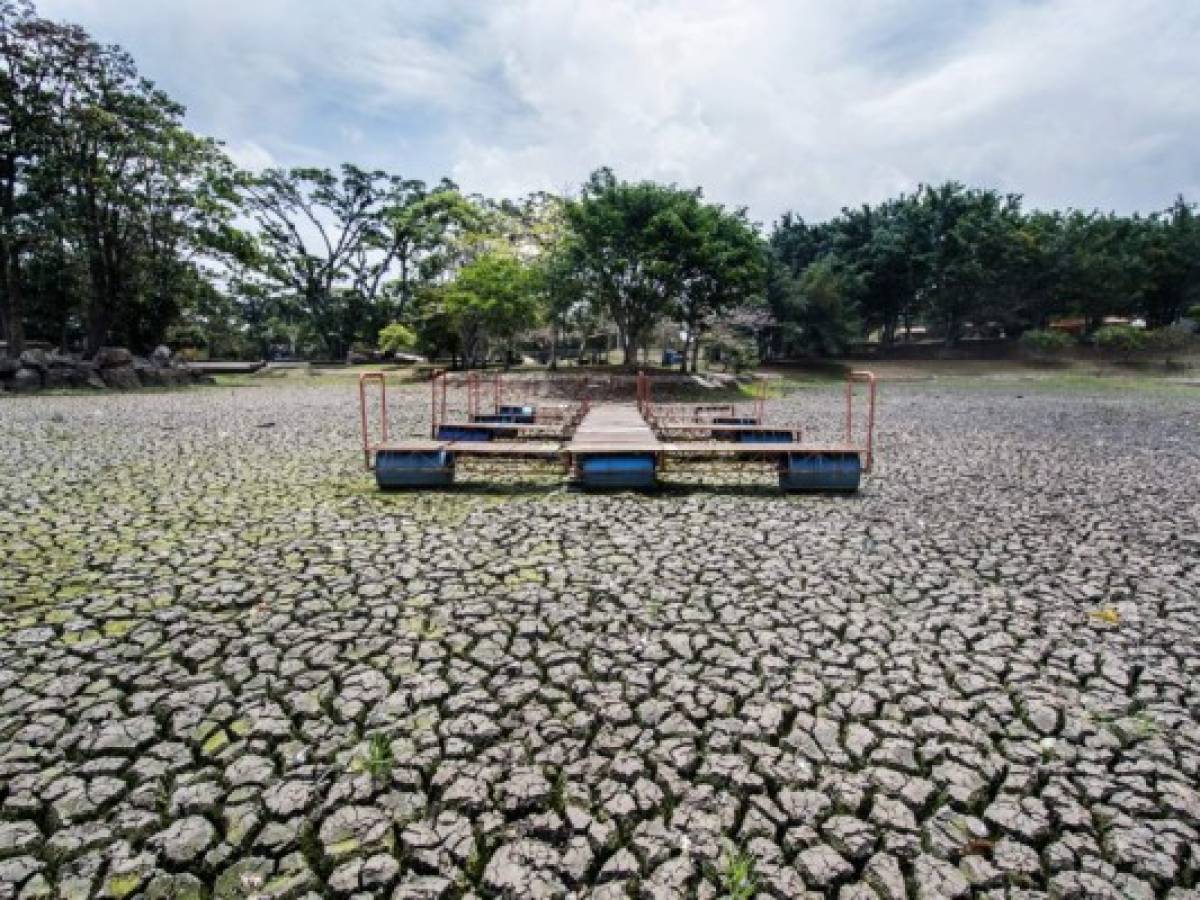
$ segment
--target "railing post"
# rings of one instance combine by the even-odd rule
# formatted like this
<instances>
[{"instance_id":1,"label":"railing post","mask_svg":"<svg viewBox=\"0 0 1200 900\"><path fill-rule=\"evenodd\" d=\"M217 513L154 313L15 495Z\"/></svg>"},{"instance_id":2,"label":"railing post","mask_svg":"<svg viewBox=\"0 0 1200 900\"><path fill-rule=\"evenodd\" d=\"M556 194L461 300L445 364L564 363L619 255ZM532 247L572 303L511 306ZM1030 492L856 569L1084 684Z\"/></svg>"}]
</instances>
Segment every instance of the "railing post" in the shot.
<instances>
[{"instance_id":1,"label":"railing post","mask_svg":"<svg viewBox=\"0 0 1200 900\"><path fill-rule=\"evenodd\" d=\"M370 450L366 407L365 388L366 373L361 373L358 381L361 425L361 432L364 456L364 464L367 470L370 471Z\"/></svg>"},{"instance_id":2,"label":"railing post","mask_svg":"<svg viewBox=\"0 0 1200 900\"><path fill-rule=\"evenodd\" d=\"M445 422L447 418L447 403L448 381L447 373L443 372L442 380L441 403L439 420L439 424Z\"/></svg>"},{"instance_id":3,"label":"railing post","mask_svg":"<svg viewBox=\"0 0 1200 900\"><path fill-rule=\"evenodd\" d=\"M851 443L853 439L852 424L852 403L853 383L858 382L865 382L868 386L868 403L867 426L864 463L863 470L868 473L872 470L873 460L873 435L875 419L877 384L876 376L868 371L851 371L848 376L846 402L847 416L846 437L847 443Z\"/></svg>"},{"instance_id":4,"label":"railing post","mask_svg":"<svg viewBox=\"0 0 1200 900\"><path fill-rule=\"evenodd\" d=\"M431 420L430 435L431 439L436 439L438 431L438 403L437 392L439 380L445 377L445 371L435 369L431 378Z\"/></svg>"},{"instance_id":5,"label":"railing post","mask_svg":"<svg viewBox=\"0 0 1200 900\"><path fill-rule=\"evenodd\" d=\"M370 436L366 396L366 384L370 381L378 381L380 385L380 400L381 442L386 443L388 439L388 431L386 397L386 381L383 372L366 372L359 375L359 383L360 414L365 467L369 472L372 468L371 461L372 446L370 440Z\"/></svg>"}]
</instances>

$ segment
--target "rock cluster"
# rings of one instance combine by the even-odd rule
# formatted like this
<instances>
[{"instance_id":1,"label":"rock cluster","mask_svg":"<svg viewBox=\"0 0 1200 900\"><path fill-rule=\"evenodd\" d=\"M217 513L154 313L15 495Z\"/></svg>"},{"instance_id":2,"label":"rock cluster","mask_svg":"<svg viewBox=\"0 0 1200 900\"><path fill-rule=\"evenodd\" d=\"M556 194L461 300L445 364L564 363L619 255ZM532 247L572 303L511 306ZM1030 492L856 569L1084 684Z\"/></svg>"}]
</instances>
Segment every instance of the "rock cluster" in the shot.
<instances>
[{"instance_id":1,"label":"rock cluster","mask_svg":"<svg viewBox=\"0 0 1200 900\"><path fill-rule=\"evenodd\" d=\"M752 860L756 896L783 898L1195 898L1200 880L1200 406L1193 395L1069 394L989 383L985 388L885 385L876 472L856 497L786 497L773 490L771 473L702 472L721 484L696 491L681 467L657 496L564 491L558 471L515 487L510 473L465 468L455 492L379 495L360 463L353 387L279 386L225 392L67 396L0 406L8 462L0 476L0 898L707 898L728 896L738 860ZM780 420L802 421L814 437L842 416L841 393L807 390L781 403ZM395 433L421 433L429 391L423 386L389 392Z\"/></svg>"},{"instance_id":2,"label":"rock cluster","mask_svg":"<svg viewBox=\"0 0 1200 900\"><path fill-rule=\"evenodd\" d=\"M0 355L0 392L29 393L47 389L84 388L124 390L146 386L167 387L211 382L211 378L170 353L168 348L160 346L147 358L135 356L123 348L103 348L90 360L77 355L34 349L25 350L17 359Z\"/></svg>"}]
</instances>

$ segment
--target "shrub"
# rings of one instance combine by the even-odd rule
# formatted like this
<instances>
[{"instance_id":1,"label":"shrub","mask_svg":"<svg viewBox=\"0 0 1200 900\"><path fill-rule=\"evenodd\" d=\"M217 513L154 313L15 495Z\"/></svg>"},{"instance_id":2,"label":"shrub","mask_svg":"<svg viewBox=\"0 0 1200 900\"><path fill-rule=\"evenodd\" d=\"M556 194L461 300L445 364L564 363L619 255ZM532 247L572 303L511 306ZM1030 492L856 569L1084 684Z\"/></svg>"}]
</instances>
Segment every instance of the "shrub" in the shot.
<instances>
[{"instance_id":1,"label":"shrub","mask_svg":"<svg viewBox=\"0 0 1200 900\"><path fill-rule=\"evenodd\" d=\"M719 334L711 346L711 352L721 360L726 370L739 373L747 369L755 367L759 361L758 351L754 342L727 333Z\"/></svg>"},{"instance_id":2,"label":"shrub","mask_svg":"<svg viewBox=\"0 0 1200 900\"><path fill-rule=\"evenodd\" d=\"M409 350L417 344L417 336L412 329L400 323L391 323L380 331L378 339L380 349L390 353L403 350Z\"/></svg>"},{"instance_id":3,"label":"shrub","mask_svg":"<svg viewBox=\"0 0 1200 900\"><path fill-rule=\"evenodd\" d=\"M1104 326L1096 332L1095 338L1097 346L1102 352L1126 357L1148 346L1145 330L1123 325Z\"/></svg>"},{"instance_id":4,"label":"shrub","mask_svg":"<svg viewBox=\"0 0 1200 900\"><path fill-rule=\"evenodd\" d=\"M1073 339L1068 333L1052 330L1032 330L1022 333L1019 342L1022 349L1032 356L1040 358L1047 358L1064 354L1074 343Z\"/></svg>"},{"instance_id":5,"label":"shrub","mask_svg":"<svg viewBox=\"0 0 1200 900\"><path fill-rule=\"evenodd\" d=\"M1169 326L1146 333L1144 338L1146 345L1150 351L1169 360L1172 356L1187 352L1195 348L1197 344L1197 339L1187 328L1180 326Z\"/></svg>"}]
</instances>

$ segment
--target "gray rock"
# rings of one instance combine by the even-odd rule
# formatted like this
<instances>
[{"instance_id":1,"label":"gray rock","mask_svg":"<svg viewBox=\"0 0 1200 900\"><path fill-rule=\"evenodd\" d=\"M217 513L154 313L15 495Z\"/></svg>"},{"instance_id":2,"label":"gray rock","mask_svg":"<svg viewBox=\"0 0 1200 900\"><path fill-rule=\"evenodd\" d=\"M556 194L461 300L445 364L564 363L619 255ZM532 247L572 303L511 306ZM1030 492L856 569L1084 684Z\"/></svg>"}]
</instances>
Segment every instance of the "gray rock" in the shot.
<instances>
[{"instance_id":1,"label":"gray rock","mask_svg":"<svg viewBox=\"0 0 1200 900\"><path fill-rule=\"evenodd\" d=\"M916 895L918 899L952 898L967 897L970 893L970 885L961 871L949 862L923 853L913 863L913 876L916 886Z\"/></svg>"},{"instance_id":2,"label":"gray rock","mask_svg":"<svg viewBox=\"0 0 1200 900\"><path fill-rule=\"evenodd\" d=\"M122 348L105 347L100 349L94 357L94 362L100 367L105 369L131 366L134 360L129 350Z\"/></svg>"},{"instance_id":3,"label":"gray rock","mask_svg":"<svg viewBox=\"0 0 1200 900\"><path fill-rule=\"evenodd\" d=\"M37 852L43 842L43 835L35 823L26 821L12 821L10 822L0 822L0 859L23 855Z\"/></svg>"},{"instance_id":4,"label":"gray rock","mask_svg":"<svg viewBox=\"0 0 1200 900\"><path fill-rule=\"evenodd\" d=\"M189 816L173 823L164 831L155 836L154 841L167 859L176 864L189 864L201 857L216 841L216 831L209 821L199 816Z\"/></svg>"},{"instance_id":5,"label":"gray rock","mask_svg":"<svg viewBox=\"0 0 1200 900\"><path fill-rule=\"evenodd\" d=\"M854 871L850 863L829 846L819 845L802 851L796 859L796 865L803 877L806 885L814 887L824 887L846 877Z\"/></svg>"},{"instance_id":6,"label":"gray rock","mask_svg":"<svg viewBox=\"0 0 1200 900\"><path fill-rule=\"evenodd\" d=\"M488 890L504 896L539 898L561 896L566 890L557 872L560 861L557 853L545 843L528 839L522 839L505 845L497 849L490 859L483 875L483 884Z\"/></svg>"},{"instance_id":7,"label":"gray rock","mask_svg":"<svg viewBox=\"0 0 1200 900\"><path fill-rule=\"evenodd\" d=\"M31 368L22 368L10 379L6 383L8 390L17 393L28 393L40 390L43 386L43 378L39 371Z\"/></svg>"},{"instance_id":8,"label":"gray rock","mask_svg":"<svg viewBox=\"0 0 1200 900\"><path fill-rule=\"evenodd\" d=\"M49 360L48 354L44 350L38 349L27 349L22 352L19 358L20 364L23 368L33 370L40 374L45 372L48 368Z\"/></svg>"}]
</instances>

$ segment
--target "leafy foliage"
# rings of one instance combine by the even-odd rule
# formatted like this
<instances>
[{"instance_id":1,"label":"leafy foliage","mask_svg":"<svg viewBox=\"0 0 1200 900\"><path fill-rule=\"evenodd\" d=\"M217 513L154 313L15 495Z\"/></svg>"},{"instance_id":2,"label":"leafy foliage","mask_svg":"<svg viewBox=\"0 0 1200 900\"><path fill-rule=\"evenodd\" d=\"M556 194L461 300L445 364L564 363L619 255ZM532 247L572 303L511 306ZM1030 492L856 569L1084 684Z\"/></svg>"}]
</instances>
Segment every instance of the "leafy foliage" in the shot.
<instances>
[{"instance_id":1,"label":"leafy foliage","mask_svg":"<svg viewBox=\"0 0 1200 900\"><path fill-rule=\"evenodd\" d=\"M381 779L387 777L395 766L395 758L390 743L385 735L376 732L370 738L364 754L359 758L363 770L375 779Z\"/></svg>"},{"instance_id":2,"label":"leafy foliage","mask_svg":"<svg viewBox=\"0 0 1200 900\"><path fill-rule=\"evenodd\" d=\"M1146 334L1144 330L1122 325L1113 325L1103 327L1097 331L1095 337L1097 345L1102 351L1122 356L1126 356L1143 349L1147 346Z\"/></svg>"},{"instance_id":3,"label":"leafy foliage","mask_svg":"<svg viewBox=\"0 0 1200 900\"><path fill-rule=\"evenodd\" d=\"M757 365L759 361L758 349L752 341L734 334L725 328L719 328L715 334L711 346L725 366L726 370L740 373Z\"/></svg>"},{"instance_id":4,"label":"leafy foliage","mask_svg":"<svg viewBox=\"0 0 1200 900\"><path fill-rule=\"evenodd\" d=\"M867 331L877 333L883 344L894 342L909 323L920 322L952 344L968 330L976 334L1020 333L1045 327L1053 316L1083 316L1089 331L1098 329L1106 316L1143 316L1151 327L1175 322L1200 291L1200 227L1193 207L1180 198L1167 210L1145 217L1069 211L1065 213L1022 210L1021 197L949 183L924 187L877 205L847 211L827 222L811 224L791 213L782 217L770 237L773 266L797 279L809 267L823 261L846 277L847 295ZM822 310L791 301L787 280L775 274L768 301L782 325L775 351L784 353L798 335L813 327L807 316L821 317Z\"/></svg>"},{"instance_id":5,"label":"leafy foliage","mask_svg":"<svg viewBox=\"0 0 1200 900\"><path fill-rule=\"evenodd\" d=\"M1193 350L1200 344L1195 335L1182 325L1178 325L1155 329L1145 334L1145 343L1148 350L1169 360L1173 356Z\"/></svg>"},{"instance_id":6,"label":"leafy foliage","mask_svg":"<svg viewBox=\"0 0 1200 900\"><path fill-rule=\"evenodd\" d=\"M722 896L723 900L750 900L758 893L758 879L755 869L755 861L749 854L729 842L725 849L717 875L723 892Z\"/></svg>"},{"instance_id":7,"label":"leafy foliage","mask_svg":"<svg viewBox=\"0 0 1200 900\"><path fill-rule=\"evenodd\" d=\"M414 347L418 341L414 330L401 323L392 323L381 329L378 338L378 345L380 349L390 352L408 350Z\"/></svg>"},{"instance_id":8,"label":"leafy foliage","mask_svg":"<svg viewBox=\"0 0 1200 900\"><path fill-rule=\"evenodd\" d=\"M1034 329L1025 332L1021 335L1020 342L1022 348L1028 353L1036 357L1051 357L1065 353L1074 343L1070 335L1060 331Z\"/></svg>"},{"instance_id":9,"label":"leafy foliage","mask_svg":"<svg viewBox=\"0 0 1200 900\"><path fill-rule=\"evenodd\" d=\"M107 342L145 350L167 337L213 356L258 356L268 353L341 355L351 346L383 342L478 365L500 350L509 358L520 334L545 324L555 363L560 340L573 331L580 347L616 328L627 364L663 321L678 322L686 336L683 368L697 364L700 337L729 322L732 311L770 310L772 324L743 328L767 355L841 354L867 335L889 345L921 326L950 345L971 336L1026 334L1025 347L1039 353L1054 352L1045 331L1055 317L1081 317L1103 350L1128 356L1145 344L1169 356L1189 346L1166 328L1200 304L1200 216L1184 198L1149 216L1025 210L1020 196L946 181L813 223L788 212L764 238L743 211L706 202L699 188L620 180L606 167L593 172L574 201L544 193L502 202L464 194L448 179L433 184L354 166L237 172L216 143L183 128L183 108L141 75L128 53L96 42L81 28L40 18L30 0L0 0L0 337L19 352L28 336L94 351ZM1110 316L1143 318L1155 337L1101 328Z\"/></svg>"},{"instance_id":10,"label":"leafy foliage","mask_svg":"<svg viewBox=\"0 0 1200 900\"><path fill-rule=\"evenodd\" d=\"M539 322L540 309L534 289L533 272L513 255L499 251L488 251L458 270L455 280L438 289L436 295L440 301L440 313L445 316L445 324L456 333L459 349L467 366L485 363L490 345L498 344L508 349L517 333L535 326Z\"/></svg>"},{"instance_id":11,"label":"leafy foliage","mask_svg":"<svg viewBox=\"0 0 1200 900\"><path fill-rule=\"evenodd\" d=\"M30 2L0 0L0 151L0 334L15 350L23 346L27 325L39 335L64 342L71 335L84 338L90 352L112 338L141 348L156 342L189 302L207 289L198 257L224 250L220 237L232 216L228 163L212 141L194 136L182 127L183 108L139 75L132 59L119 48L98 44L80 28L39 18Z\"/></svg>"},{"instance_id":12,"label":"leafy foliage","mask_svg":"<svg viewBox=\"0 0 1200 900\"><path fill-rule=\"evenodd\" d=\"M698 334L703 320L760 295L765 268L759 238L746 221L744 212L729 213L721 207L703 203L701 192L648 182L632 183L618 180L609 168L594 171L578 200L566 205L572 262L583 285L611 317L619 331L625 364L632 364L634 352L649 331L664 315L671 314L687 326L690 335Z\"/></svg>"}]
</instances>

